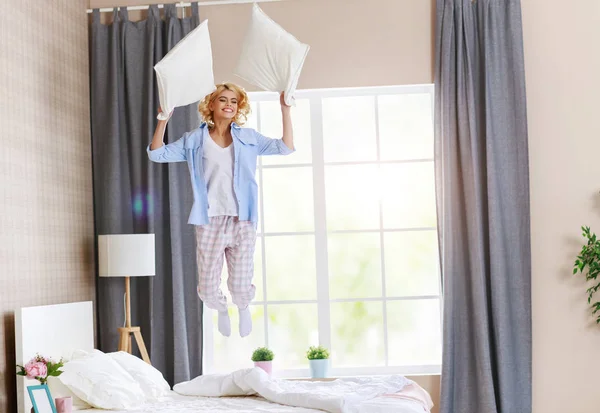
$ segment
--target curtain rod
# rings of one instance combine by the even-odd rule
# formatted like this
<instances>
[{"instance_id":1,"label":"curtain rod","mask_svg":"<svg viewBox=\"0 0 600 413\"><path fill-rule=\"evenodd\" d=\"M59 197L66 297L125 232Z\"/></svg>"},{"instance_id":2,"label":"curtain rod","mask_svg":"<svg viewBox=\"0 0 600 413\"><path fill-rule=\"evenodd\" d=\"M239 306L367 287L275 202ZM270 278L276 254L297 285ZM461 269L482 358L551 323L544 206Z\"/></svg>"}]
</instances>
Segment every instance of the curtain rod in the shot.
<instances>
[{"instance_id":1,"label":"curtain rod","mask_svg":"<svg viewBox=\"0 0 600 413\"><path fill-rule=\"evenodd\" d=\"M257 3L278 2L286 0L212 0L210 1L198 1L198 6L225 5L240 4ZM151 5L143 5L141 6L134 6L120 7L121 8L125 8L128 10L144 10L148 9ZM191 7L191 3L187 2L179 2L174 4L178 7ZM119 8L119 6L117 6L110 8L100 8L99 11L102 12L113 12L115 7ZM87 9L87 13L92 13L94 9ZM159 3L158 8L162 8L165 6Z\"/></svg>"}]
</instances>

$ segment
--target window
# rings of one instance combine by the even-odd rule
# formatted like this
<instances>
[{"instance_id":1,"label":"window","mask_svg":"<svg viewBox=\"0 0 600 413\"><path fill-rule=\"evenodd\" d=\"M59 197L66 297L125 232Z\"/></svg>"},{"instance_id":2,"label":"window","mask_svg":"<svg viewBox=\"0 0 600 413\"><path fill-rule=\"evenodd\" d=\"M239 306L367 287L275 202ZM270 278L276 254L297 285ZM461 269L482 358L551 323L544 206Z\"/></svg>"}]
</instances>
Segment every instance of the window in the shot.
<instances>
[{"instance_id":1,"label":"window","mask_svg":"<svg viewBox=\"0 0 600 413\"><path fill-rule=\"evenodd\" d=\"M435 373L441 370L441 302L435 202L433 147L433 85L298 91L293 116L297 152L290 156L261 157L257 174L260 199L260 218L255 260L255 282L257 295L252 305L253 333L242 340L237 333L237 310L231 307L232 336L223 338L216 329L216 312L205 311L205 340L204 369L205 373L226 372L252 366L250 356L255 347L267 345L275 352L275 374L280 377L300 377L310 375L305 353L310 345L322 344L332 351L332 375ZM253 114L246 126L254 128L271 137L281 136L281 117L277 95L273 93L252 93ZM221 287L226 291L225 268Z\"/></svg>"}]
</instances>

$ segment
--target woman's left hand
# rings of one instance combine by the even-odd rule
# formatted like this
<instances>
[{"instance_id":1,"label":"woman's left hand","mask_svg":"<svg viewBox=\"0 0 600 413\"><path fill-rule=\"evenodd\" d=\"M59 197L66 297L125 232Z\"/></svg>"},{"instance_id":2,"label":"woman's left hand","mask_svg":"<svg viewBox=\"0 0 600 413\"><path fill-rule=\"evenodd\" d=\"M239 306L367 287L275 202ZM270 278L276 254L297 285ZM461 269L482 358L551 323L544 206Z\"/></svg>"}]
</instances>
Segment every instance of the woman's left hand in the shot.
<instances>
[{"instance_id":1,"label":"woman's left hand","mask_svg":"<svg viewBox=\"0 0 600 413\"><path fill-rule=\"evenodd\" d=\"M292 106L290 106L285 103L284 92L281 92L280 95L280 104L283 110L285 108L289 108Z\"/></svg>"}]
</instances>

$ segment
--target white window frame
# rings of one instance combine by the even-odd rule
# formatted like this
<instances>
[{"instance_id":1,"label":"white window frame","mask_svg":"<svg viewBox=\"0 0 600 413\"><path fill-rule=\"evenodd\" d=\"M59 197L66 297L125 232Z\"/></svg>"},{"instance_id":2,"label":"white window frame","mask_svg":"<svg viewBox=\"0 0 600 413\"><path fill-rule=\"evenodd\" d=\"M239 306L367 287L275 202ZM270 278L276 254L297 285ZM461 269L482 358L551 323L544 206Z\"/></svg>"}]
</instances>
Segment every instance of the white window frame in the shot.
<instances>
[{"instance_id":1,"label":"white window frame","mask_svg":"<svg viewBox=\"0 0 600 413\"><path fill-rule=\"evenodd\" d=\"M261 205L263 205L263 169L310 167L313 173L314 231L294 232L264 233L264 207L260 211L257 242L261 242L262 264L263 297L268 297L267 272L265 242L265 237L315 235L315 250L317 286L317 300L269 301L253 301L251 305L263 305L265 327L265 345L269 345L268 317L267 304L301 304L306 303L317 304L319 341L321 345L331 349L330 303L343 302L381 302L383 306L383 314L385 366L361 367L335 367L335 360L331 368L330 375L334 377L387 374L441 374L441 365L389 366L387 313L386 304L391 301L430 299L438 299L440 308L440 330L441 326L443 301L442 297L441 276L438 269L438 294L422 296L386 297L385 268L384 233L391 232L420 231L437 231L436 227L409 228L403 229L384 229L381 198L379 202L379 229L363 230L343 230L331 231L327 230L326 206L325 167L331 165L368 165L395 164L434 161L433 157L420 159L381 161L380 150L378 96L421 93L431 95L431 113L434 114L434 86L430 84L416 85L297 90L295 95L297 99L308 99L310 104L312 163L306 163L271 165L263 165L261 157L258 162L257 175L259 183L259 194ZM329 291L328 240L329 233L380 233L382 281L382 297L340 299L330 299ZM322 98L374 96L374 107L376 131L377 159L373 161L333 162L324 162ZM205 308L204 317L203 372L213 373L213 363L214 329L211 309ZM276 376L283 378L301 378L310 376L309 368L299 369L276 370ZM279 101L279 95L271 92L249 92L250 102ZM260 128L260 110L257 110L257 128ZM297 140L296 145L303 144Z\"/></svg>"}]
</instances>

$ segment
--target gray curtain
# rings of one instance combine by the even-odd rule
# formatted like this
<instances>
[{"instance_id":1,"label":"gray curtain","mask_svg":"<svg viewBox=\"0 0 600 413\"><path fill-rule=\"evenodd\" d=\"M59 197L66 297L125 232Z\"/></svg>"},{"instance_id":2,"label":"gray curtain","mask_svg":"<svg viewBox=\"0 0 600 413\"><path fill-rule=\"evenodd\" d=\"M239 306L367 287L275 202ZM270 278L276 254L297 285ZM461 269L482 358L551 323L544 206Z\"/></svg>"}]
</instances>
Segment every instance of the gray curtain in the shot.
<instances>
[{"instance_id":1,"label":"gray curtain","mask_svg":"<svg viewBox=\"0 0 600 413\"><path fill-rule=\"evenodd\" d=\"M164 9L165 20L161 19L157 6L150 6L147 19L139 22L129 22L126 9L115 10L112 25L101 25L98 11L94 10L90 41L91 103L95 220L96 234L154 233L156 245L156 276L132 278L132 325L140 327L153 364L162 372L171 384L189 379L201 373L202 341L202 307L196 292L195 240L192 227L186 223L193 200L186 163L158 165L149 162L145 149L152 139L159 104L153 67L174 45L199 24L198 5L193 3L191 17L178 18L175 5L166 5ZM123 278L102 278L97 281L97 323L99 348L104 351L116 351L118 344L117 328L123 325L124 315L123 305L124 283ZM176 109L168 127L165 140L170 143L186 132L198 126L200 121L195 105Z\"/></svg>"},{"instance_id":2,"label":"gray curtain","mask_svg":"<svg viewBox=\"0 0 600 413\"><path fill-rule=\"evenodd\" d=\"M520 0L437 0L435 88L436 92L436 168L440 248L444 291L442 388L441 413L531 413L531 304L529 190L526 103Z\"/></svg>"}]
</instances>

